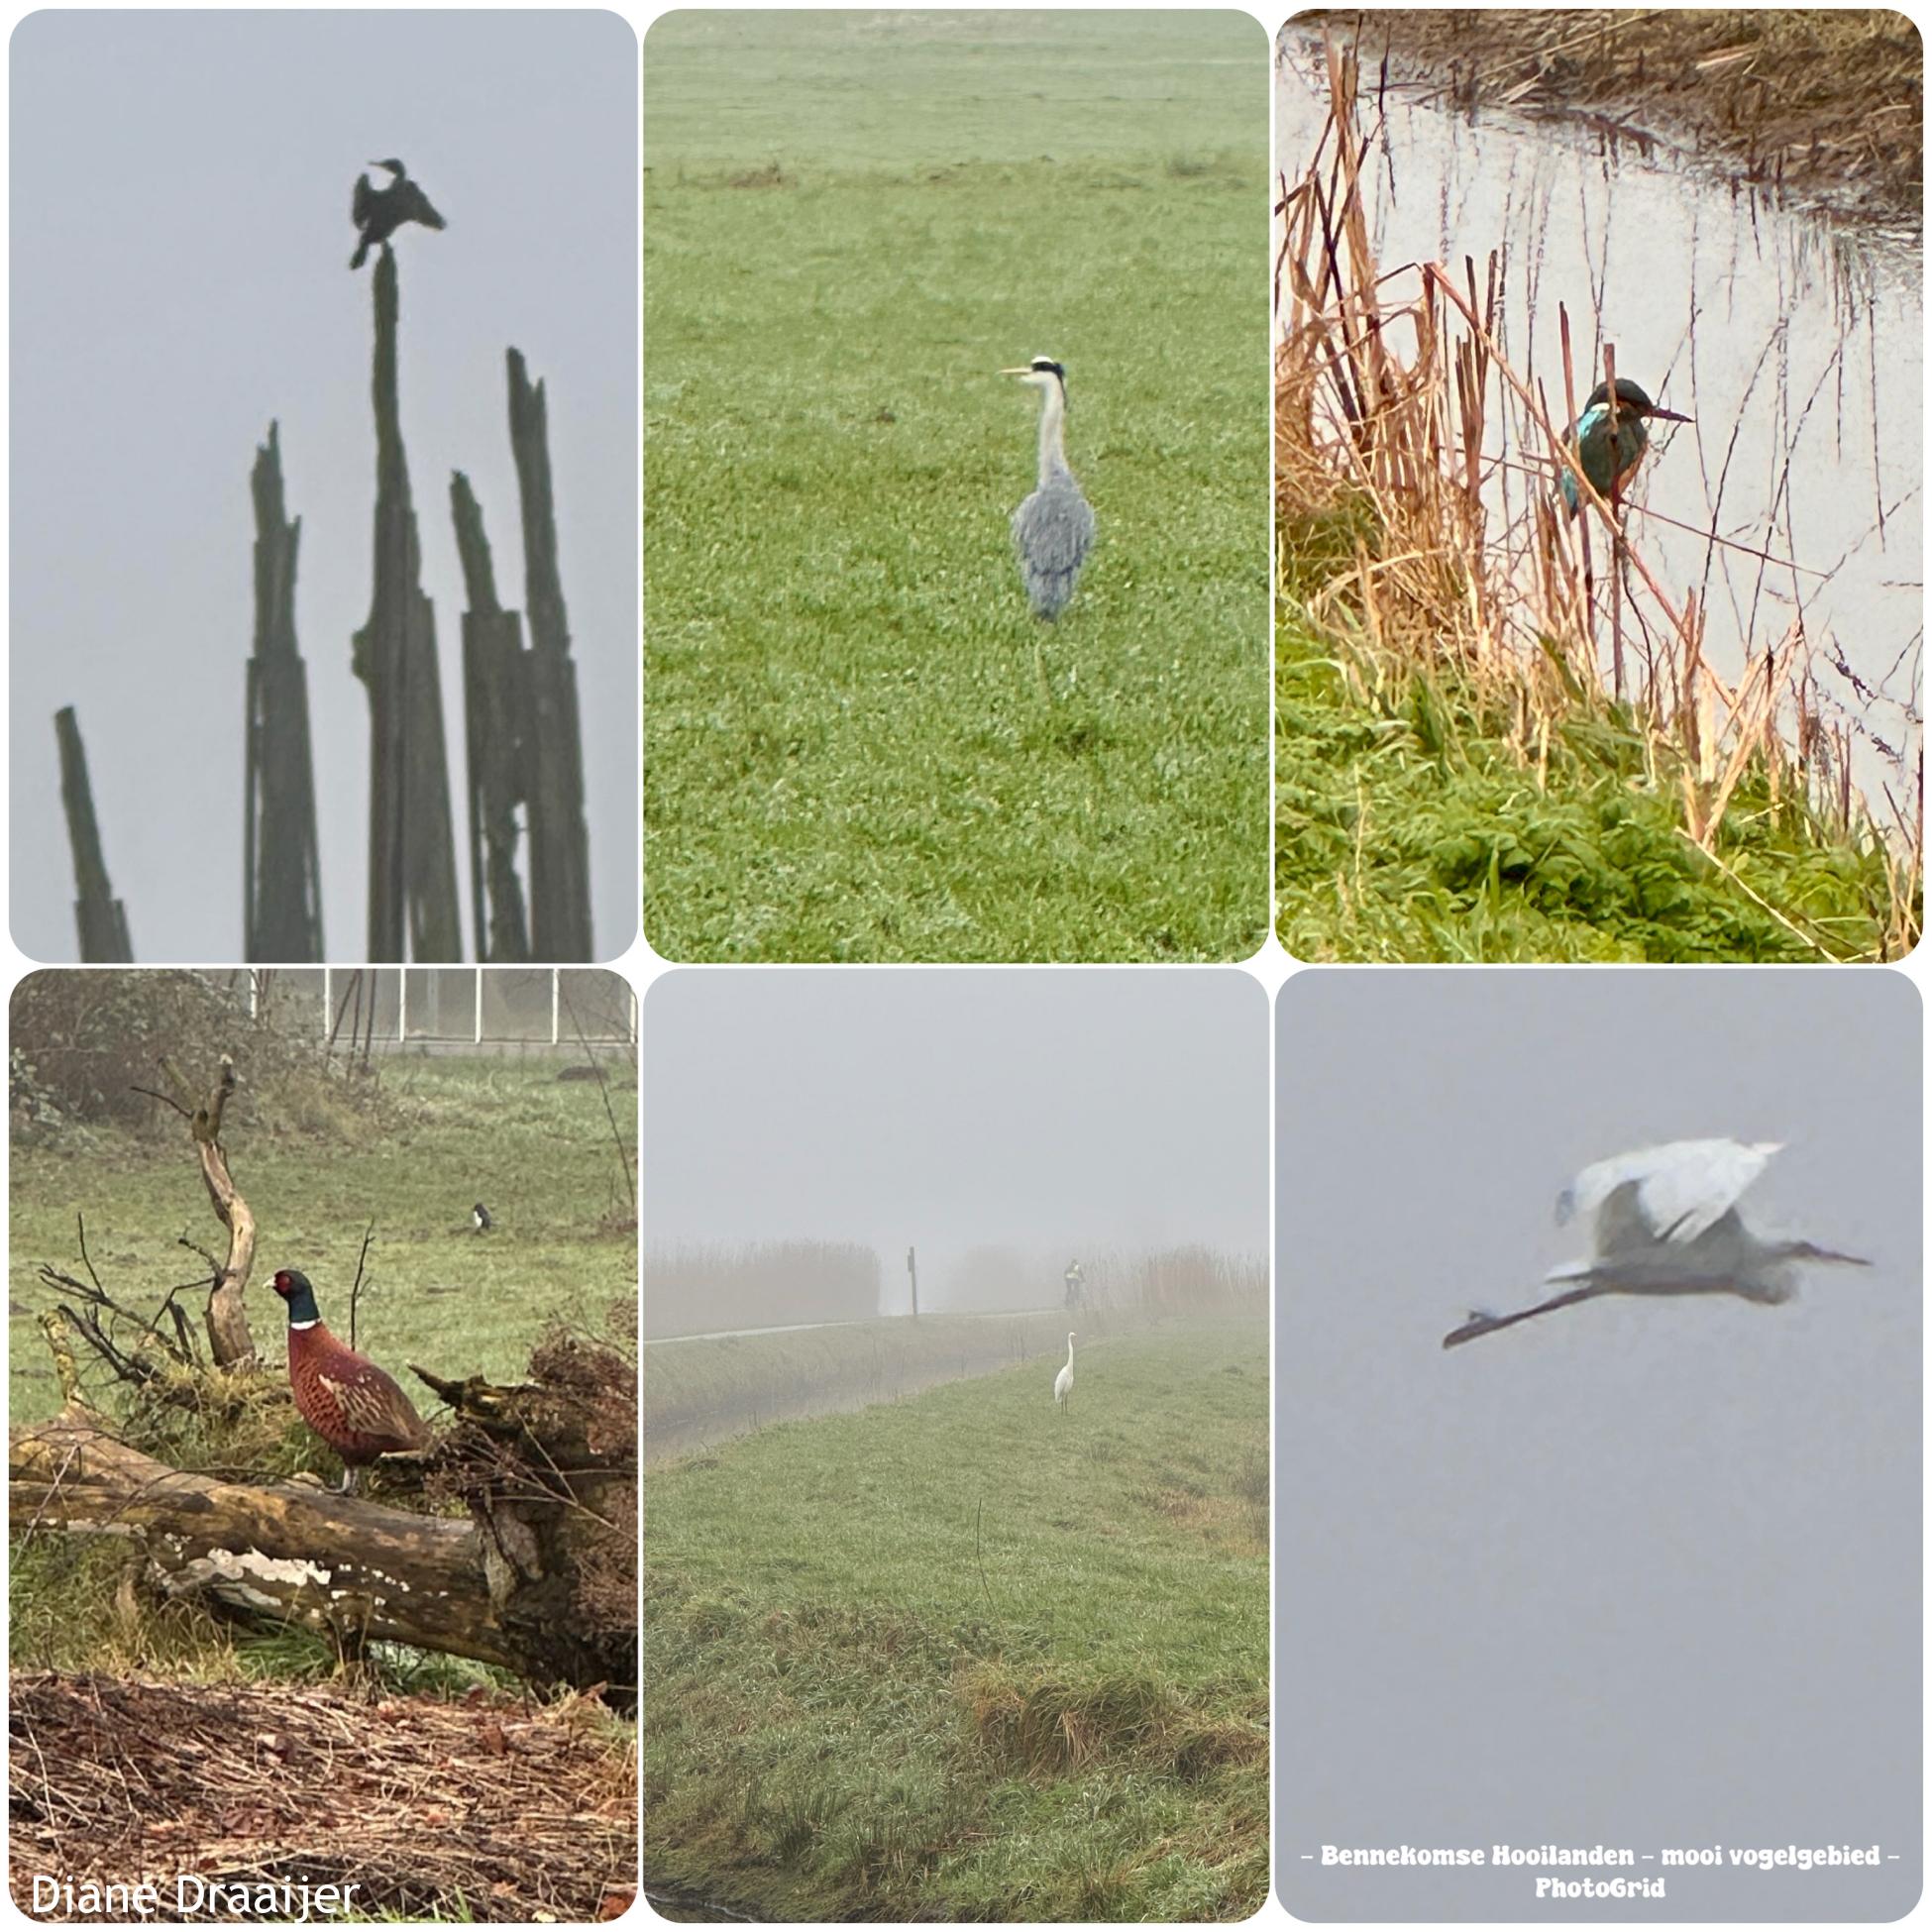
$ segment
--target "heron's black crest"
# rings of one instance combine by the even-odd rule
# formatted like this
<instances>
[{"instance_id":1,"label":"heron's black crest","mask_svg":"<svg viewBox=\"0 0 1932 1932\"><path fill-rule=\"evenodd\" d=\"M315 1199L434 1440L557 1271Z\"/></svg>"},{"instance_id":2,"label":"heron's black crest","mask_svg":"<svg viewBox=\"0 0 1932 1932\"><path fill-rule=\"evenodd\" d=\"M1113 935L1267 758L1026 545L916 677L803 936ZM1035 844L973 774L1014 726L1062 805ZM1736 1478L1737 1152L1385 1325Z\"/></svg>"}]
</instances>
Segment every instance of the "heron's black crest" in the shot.
<instances>
[{"instance_id":1,"label":"heron's black crest","mask_svg":"<svg viewBox=\"0 0 1932 1932\"><path fill-rule=\"evenodd\" d=\"M1046 357L1037 357L1032 360L1030 367L1034 373L1050 373L1065 382L1065 373L1063 365Z\"/></svg>"}]
</instances>

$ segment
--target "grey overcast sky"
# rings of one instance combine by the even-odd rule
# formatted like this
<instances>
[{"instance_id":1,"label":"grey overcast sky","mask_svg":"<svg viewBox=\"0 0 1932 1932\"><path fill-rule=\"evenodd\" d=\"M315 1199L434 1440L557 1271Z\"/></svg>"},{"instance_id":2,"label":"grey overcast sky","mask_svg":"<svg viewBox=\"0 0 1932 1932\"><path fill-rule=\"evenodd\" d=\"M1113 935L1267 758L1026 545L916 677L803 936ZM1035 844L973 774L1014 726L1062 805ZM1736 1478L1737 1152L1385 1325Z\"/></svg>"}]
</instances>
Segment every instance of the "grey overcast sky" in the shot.
<instances>
[{"instance_id":1,"label":"grey overcast sky","mask_svg":"<svg viewBox=\"0 0 1932 1932\"><path fill-rule=\"evenodd\" d=\"M653 1246L806 1238L871 1242L892 1263L908 1243L919 1246L922 1282L969 1245L1073 1241L1135 1247L1200 1242L1258 1257L1267 1244L1266 997L1238 970L975 969L894 971L839 967L675 971L654 982L643 1004L642 1167L646 1241Z\"/></svg>"},{"instance_id":2,"label":"grey overcast sky","mask_svg":"<svg viewBox=\"0 0 1932 1932\"><path fill-rule=\"evenodd\" d=\"M237 959L241 944L244 668L253 635L251 463L277 418L289 508L302 522L296 619L310 693L328 950L334 960L364 957L368 711L348 654L370 607L375 449L370 401L371 272L350 273L352 186L373 157L401 156L450 224L400 233L402 420L437 628L460 848L462 844L461 579L449 514L450 472L466 471L483 504L504 603L523 605L518 495L507 434L504 351L516 345L547 388L561 567L582 696L597 953L614 957L637 930L637 42L619 15L595 12L74 12L32 14L11 38L11 923L23 951L55 962L77 956L52 713L77 704L111 877L142 961Z\"/></svg>"},{"instance_id":3,"label":"grey overcast sky","mask_svg":"<svg viewBox=\"0 0 1932 1932\"><path fill-rule=\"evenodd\" d=\"M1305 972L1286 984L1278 1007L1277 1880L1288 1908L1306 1919L1881 1919L1899 1916L1918 1895L1921 1852L1921 1019L1914 987L1890 971L1585 969ZM1750 1225L1872 1257L1871 1269L1810 1268L1795 1302L1597 1300L1444 1352L1440 1341L1470 1309L1529 1306L1548 1267L1580 1252L1577 1229L1553 1226L1557 1190L1594 1157L1701 1135L1787 1141L1741 1207ZM1347 1870L1303 1860L1323 1847L1592 1845L1631 1847L1878 1845L1899 1859L1873 1870L1669 1872L1665 1901L1538 1903L1533 1871Z\"/></svg>"}]
</instances>

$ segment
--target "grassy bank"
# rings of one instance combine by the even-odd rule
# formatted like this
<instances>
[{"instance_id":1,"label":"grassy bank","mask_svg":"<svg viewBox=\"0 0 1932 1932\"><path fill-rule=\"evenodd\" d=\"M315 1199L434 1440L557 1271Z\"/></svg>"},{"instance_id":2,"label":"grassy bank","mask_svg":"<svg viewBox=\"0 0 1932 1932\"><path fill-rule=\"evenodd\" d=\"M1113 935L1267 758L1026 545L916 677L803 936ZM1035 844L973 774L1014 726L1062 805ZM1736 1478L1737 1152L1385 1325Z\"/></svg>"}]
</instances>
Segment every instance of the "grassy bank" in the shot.
<instances>
[{"instance_id":1,"label":"grassy bank","mask_svg":"<svg viewBox=\"0 0 1932 1932\"><path fill-rule=\"evenodd\" d=\"M1643 733L1610 705L1579 703L1552 736L1542 764L1525 763L1508 706L1446 667L1436 675L1355 653L1335 635L1314 635L1284 606L1277 627L1276 831L1278 930L1284 947L1301 960L1807 961L1884 957L1895 910L1882 848L1837 836L1798 799L1771 804L1762 771L1740 787L1709 853L1682 835L1679 804Z\"/></svg>"},{"instance_id":2,"label":"grassy bank","mask_svg":"<svg viewBox=\"0 0 1932 1932\"><path fill-rule=\"evenodd\" d=\"M1888 9L1767 8L1747 10L1400 10L1377 14L1377 49L1386 48L1394 73L1440 82L1452 74L1457 97L1470 108L1506 103L1516 113L1587 111L1601 122L1669 136L1728 183L1775 183L1780 196L1817 198L1834 205L1914 221L1921 206L1923 52L1909 17ZM1356 14L1316 9L1296 21L1347 31Z\"/></svg>"},{"instance_id":3,"label":"grassy bank","mask_svg":"<svg viewBox=\"0 0 1932 1932\"><path fill-rule=\"evenodd\" d=\"M766 1917L1240 1919L1260 1906L1267 1873L1267 1336L1258 1324L1151 1332L1103 1342L1079 1355L1072 1411L1055 1414L1048 1363L1039 1361L849 1416L783 1425L646 1478L646 1873L675 1887Z\"/></svg>"},{"instance_id":4,"label":"grassy bank","mask_svg":"<svg viewBox=\"0 0 1932 1932\"><path fill-rule=\"evenodd\" d=\"M646 53L646 923L655 946L674 959L1237 958L1258 945L1265 921L1266 660L1265 61L1254 22L1229 15L683 15L653 26ZM996 371L1044 351L1068 366L1070 459L1099 517L1099 539L1071 610L1052 628L1031 619L1014 566L1006 522L1034 482L1034 399Z\"/></svg>"}]
</instances>

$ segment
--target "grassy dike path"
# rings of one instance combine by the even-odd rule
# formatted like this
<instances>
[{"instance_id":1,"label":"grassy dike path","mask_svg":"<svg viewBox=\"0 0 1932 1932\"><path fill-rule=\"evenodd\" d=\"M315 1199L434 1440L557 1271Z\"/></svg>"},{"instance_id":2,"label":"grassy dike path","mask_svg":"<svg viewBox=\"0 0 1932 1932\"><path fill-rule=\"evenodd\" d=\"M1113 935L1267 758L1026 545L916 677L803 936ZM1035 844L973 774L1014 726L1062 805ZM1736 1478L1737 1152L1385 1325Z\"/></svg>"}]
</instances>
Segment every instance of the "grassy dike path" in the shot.
<instances>
[{"instance_id":1,"label":"grassy dike path","mask_svg":"<svg viewBox=\"0 0 1932 1932\"><path fill-rule=\"evenodd\" d=\"M1258 1322L1143 1331L1079 1352L1071 1411L1054 1410L1051 1363L1035 1362L854 1414L787 1424L647 1474L643 1754L646 1880L762 1917L994 1919L1242 1919L1260 1906L1267 1877L1267 1328Z\"/></svg>"}]
</instances>

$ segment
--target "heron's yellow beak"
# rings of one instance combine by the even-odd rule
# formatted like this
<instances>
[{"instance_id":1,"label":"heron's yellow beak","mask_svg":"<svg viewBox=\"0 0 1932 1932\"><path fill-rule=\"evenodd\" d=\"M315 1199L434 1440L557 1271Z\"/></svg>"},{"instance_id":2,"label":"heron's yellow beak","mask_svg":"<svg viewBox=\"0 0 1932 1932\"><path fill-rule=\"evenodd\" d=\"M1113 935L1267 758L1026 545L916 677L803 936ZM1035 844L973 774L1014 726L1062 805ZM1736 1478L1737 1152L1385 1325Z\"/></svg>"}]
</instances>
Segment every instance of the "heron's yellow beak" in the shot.
<instances>
[{"instance_id":1,"label":"heron's yellow beak","mask_svg":"<svg viewBox=\"0 0 1932 1932\"><path fill-rule=\"evenodd\" d=\"M997 373L1013 376L1022 376L1034 373L1030 366L1003 369Z\"/></svg>"}]
</instances>

